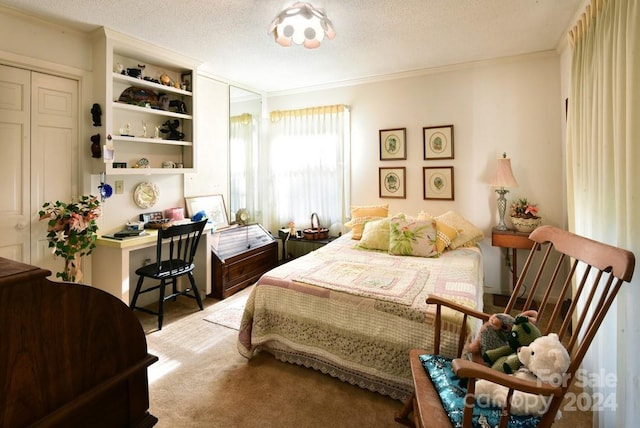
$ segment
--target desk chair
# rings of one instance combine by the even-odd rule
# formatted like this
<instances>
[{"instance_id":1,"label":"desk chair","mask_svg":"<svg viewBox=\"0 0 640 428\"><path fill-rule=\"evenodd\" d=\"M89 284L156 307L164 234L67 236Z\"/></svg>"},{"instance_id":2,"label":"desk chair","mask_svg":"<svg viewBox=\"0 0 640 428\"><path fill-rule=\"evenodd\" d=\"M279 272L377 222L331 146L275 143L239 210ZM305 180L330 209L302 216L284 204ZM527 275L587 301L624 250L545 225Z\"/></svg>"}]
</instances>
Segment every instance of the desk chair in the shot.
<instances>
[{"instance_id":1,"label":"desk chair","mask_svg":"<svg viewBox=\"0 0 640 428\"><path fill-rule=\"evenodd\" d=\"M510 394L503 409L493 408L489 417L494 420L480 420L487 417L486 408L481 413L474 399L476 379L485 379L506 386L511 394L515 390L551 397L547 412L526 426L548 427L552 425L566 393L575 378L584 356L623 282L631 282L635 261L634 253L588 239L551 226L540 226L528 236L534 243L504 312L513 314L532 308L534 297L539 300L538 326L543 336L555 331L569 352L571 361L562 385L518 379L493 369L482 363L481 357L447 359L438 357L443 306L461 312L461 324L466 325L470 317L486 321L490 316L435 296L427 297L427 303L436 305L434 351L411 350L409 355L415 391L396 416L396 421L409 426L448 427L454 419L462 427L480 426L483 422L493 426L506 427L514 416L510 414ZM458 345L458 357L462 357L466 329L462 327ZM524 308L515 310L516 302L526 289ZM563 304L567 297L571 298L568 314L564 316ZM460 391L458 400L452 399L451 390ZM441 396L447 404L448 411L444 411Z\"/></svg>"},{"instance_id":2,"label":"desk chair","mask_svg":"<svg viewBox=\"0 0 640 428\"><path fill-rule=\"evenodd\" d=\"M191 298L195 298L201 311L204 307L192 272L195 267L193 262L197 247L207 219L197 222L173 226L158 229L156 252L156 262L139 268L135 272L139 277L130 307L133 310L137 309L158 316L158 330L161 330L163 321L164 302L172 298L175 302L176 297L181 295ZM140 294L150 292L159 289L158 312L153 311L147 308L136 306L137 300ZM188 275L191 287L181 291L177 289L177 277ZM144 289L142 287L145 278L161 281L154 286ZM172 293L165 296L165 289L168 281L172 286Z\"/></svg>"}]
</instances>

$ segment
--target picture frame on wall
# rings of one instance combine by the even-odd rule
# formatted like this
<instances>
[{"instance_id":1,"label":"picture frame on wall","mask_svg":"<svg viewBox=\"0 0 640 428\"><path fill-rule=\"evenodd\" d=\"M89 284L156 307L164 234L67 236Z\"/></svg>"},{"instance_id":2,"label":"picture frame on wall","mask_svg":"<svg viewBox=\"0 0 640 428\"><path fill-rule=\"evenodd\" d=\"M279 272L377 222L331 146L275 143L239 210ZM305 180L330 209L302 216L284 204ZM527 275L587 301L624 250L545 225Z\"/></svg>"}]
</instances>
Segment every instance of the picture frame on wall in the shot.
<instances>
[{"instance_id":1,"label":"picture frame on wall","mask_svg":"<svg viewBox=\"0 0 640 428\"><path fill-rule=\"evenodd\" d=\"M442 125L444 126L423 127L424 160L447 159L454 159L454 129L453 125Z\"/></svg>"},{"instance_id":2,"label":"picture frame on wall","mask_svg":"<svg viewBox=\"0 0 640 428\"><path fill-rule=\"evenodd\" d=\"M397 198L402 199L406 198L406 167L379 167L379 198Z\"/></svg>"},{"instance_id":3,"label":"picture frame on wall","mask_svg":"<svg viewBox=\"0 0 640 428\"><path fill-rule=\"evenodd\" d=\"M209 196L191 197L185 198L188 217L193 217L198 211L204 211L209 221L218 229L230 226L224 202L223 195L207 195Z\"/></svg>"},{"instance_id":4,"label":"picture frame on wall","mask_svg":"<svg viewBox=\"0 0 640 428\"><path fill-rule=\"evenodd\" d=\"M426 200L454 200L454 169L452 165L447 167L423 167L423 198Z\"/></svg>"},{"instance_id":5,"label":"picture frame on wall","mask_svg":"<svg viewBox=\"0 0 640 428\"><path fill-rule=\"evenodd\" d=\"M406 141L406 128L398 128L396 129L385 129L379 131L380 155L380 161L393 160L407 160Z\"/></svg>"}]
</instances>

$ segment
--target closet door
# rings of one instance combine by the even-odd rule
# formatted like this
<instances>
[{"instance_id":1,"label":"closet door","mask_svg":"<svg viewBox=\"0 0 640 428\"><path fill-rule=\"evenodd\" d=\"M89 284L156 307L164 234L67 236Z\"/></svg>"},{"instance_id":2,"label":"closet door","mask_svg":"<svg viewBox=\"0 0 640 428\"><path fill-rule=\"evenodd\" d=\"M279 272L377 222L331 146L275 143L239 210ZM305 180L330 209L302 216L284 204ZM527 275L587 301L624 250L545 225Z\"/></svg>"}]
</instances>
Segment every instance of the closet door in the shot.
<instances>
[{"instance_id":1,"label":"closet door","mask_svg":"<svg viewBox=\"0 0 640 428\"><path fill-rule=\"evenodd\" d=\"M0 160L3 164L0 170L0 257L30 263L30 224L32 216L30 209L30 78L30 72L26 70L0 65Z\"/></svg>"},{"instance_id":2,"label":"closet door","mask_svg":"<svg viewBox=\"0 0 640 428\"><path fill-rule=\"evenodd\" d=\"M45 201L70 200L78 195L78 131L79 127L78 110L78 81L7 66L0 65L0 162L5 163L0 169L0 256L40 266L55 272L61 270L62 261L52 256L46 237L46 222L39 222L38 212Z\"/></svg>"},{"instance_id":3,"label":"closet door","mask_svg":"<svg viewBox=\"0 0 640 428\"><path fill-rule=\"evenodd\" d=\"M31 208L32 215L31 232L31 263L54 272L62 271L63 261L51 254L46 237L47 222L39 221L38 213L44 202L57 200L70 201L78 196L78 171L79 167L78 132L78 81L32 72L31 79Z\"/></svg>"}]
</instances>

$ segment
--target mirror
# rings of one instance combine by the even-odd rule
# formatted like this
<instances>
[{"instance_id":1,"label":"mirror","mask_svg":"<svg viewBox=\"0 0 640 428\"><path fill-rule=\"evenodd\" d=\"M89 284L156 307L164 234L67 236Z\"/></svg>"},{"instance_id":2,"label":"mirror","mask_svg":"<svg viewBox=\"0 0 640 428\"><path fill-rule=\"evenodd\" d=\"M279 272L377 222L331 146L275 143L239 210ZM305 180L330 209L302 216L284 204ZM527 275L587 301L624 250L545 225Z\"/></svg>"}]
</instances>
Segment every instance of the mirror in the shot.
<instances>
[{"instance_id":1,"label":"mirror","mask_svg":"<svg viewBox=\"0 0 640 428\"><path fill-rule=\"evenodd\" d=\"M258 180L260 129L262 110L262 95L258 93L230 85L229 91L230 106L229 143L229 199L230 221L236 221L236 213L241 209L245 209L248 214L248 222L261 222L261 217L257 210L259 206L258 201Z\"/></svg>"}]
</instances>

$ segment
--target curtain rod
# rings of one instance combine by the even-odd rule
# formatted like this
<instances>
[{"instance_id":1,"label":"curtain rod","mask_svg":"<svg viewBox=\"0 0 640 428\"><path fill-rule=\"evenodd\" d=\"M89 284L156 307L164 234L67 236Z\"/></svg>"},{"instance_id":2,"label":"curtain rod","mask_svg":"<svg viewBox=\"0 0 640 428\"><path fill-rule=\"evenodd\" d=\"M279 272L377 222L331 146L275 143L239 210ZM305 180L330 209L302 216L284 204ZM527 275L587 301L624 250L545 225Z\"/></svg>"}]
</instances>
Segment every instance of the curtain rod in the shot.
<instances>
[{"instance_id":1,"label":"curtain rod","mask_svg":"<svg viewBox=\"0 0 640 428\"><path fill-rule=\"evenodd\" d=\"M596 19L603 8L604 4L609 0L592 0L590 5L587 5L579 20L568 33L568 38L572 48L582 38L590 26L592 22Z\"/></svg>"},{"instance_id":2,"label":"curtain rod","mask_svg":"<svg viewBox=\"0 0 640 428\"><path fill-rule=\"evenodd\" d=\"M271 121L275 121L279 120L284 117L298 116L304 116L317 114L338 113L345 111L350 111L350 105L338 104L336 105L322 106L310 107L301 109L291 110L278 110L270 112L270 117Z\"/></svg>"}]
</instances>

